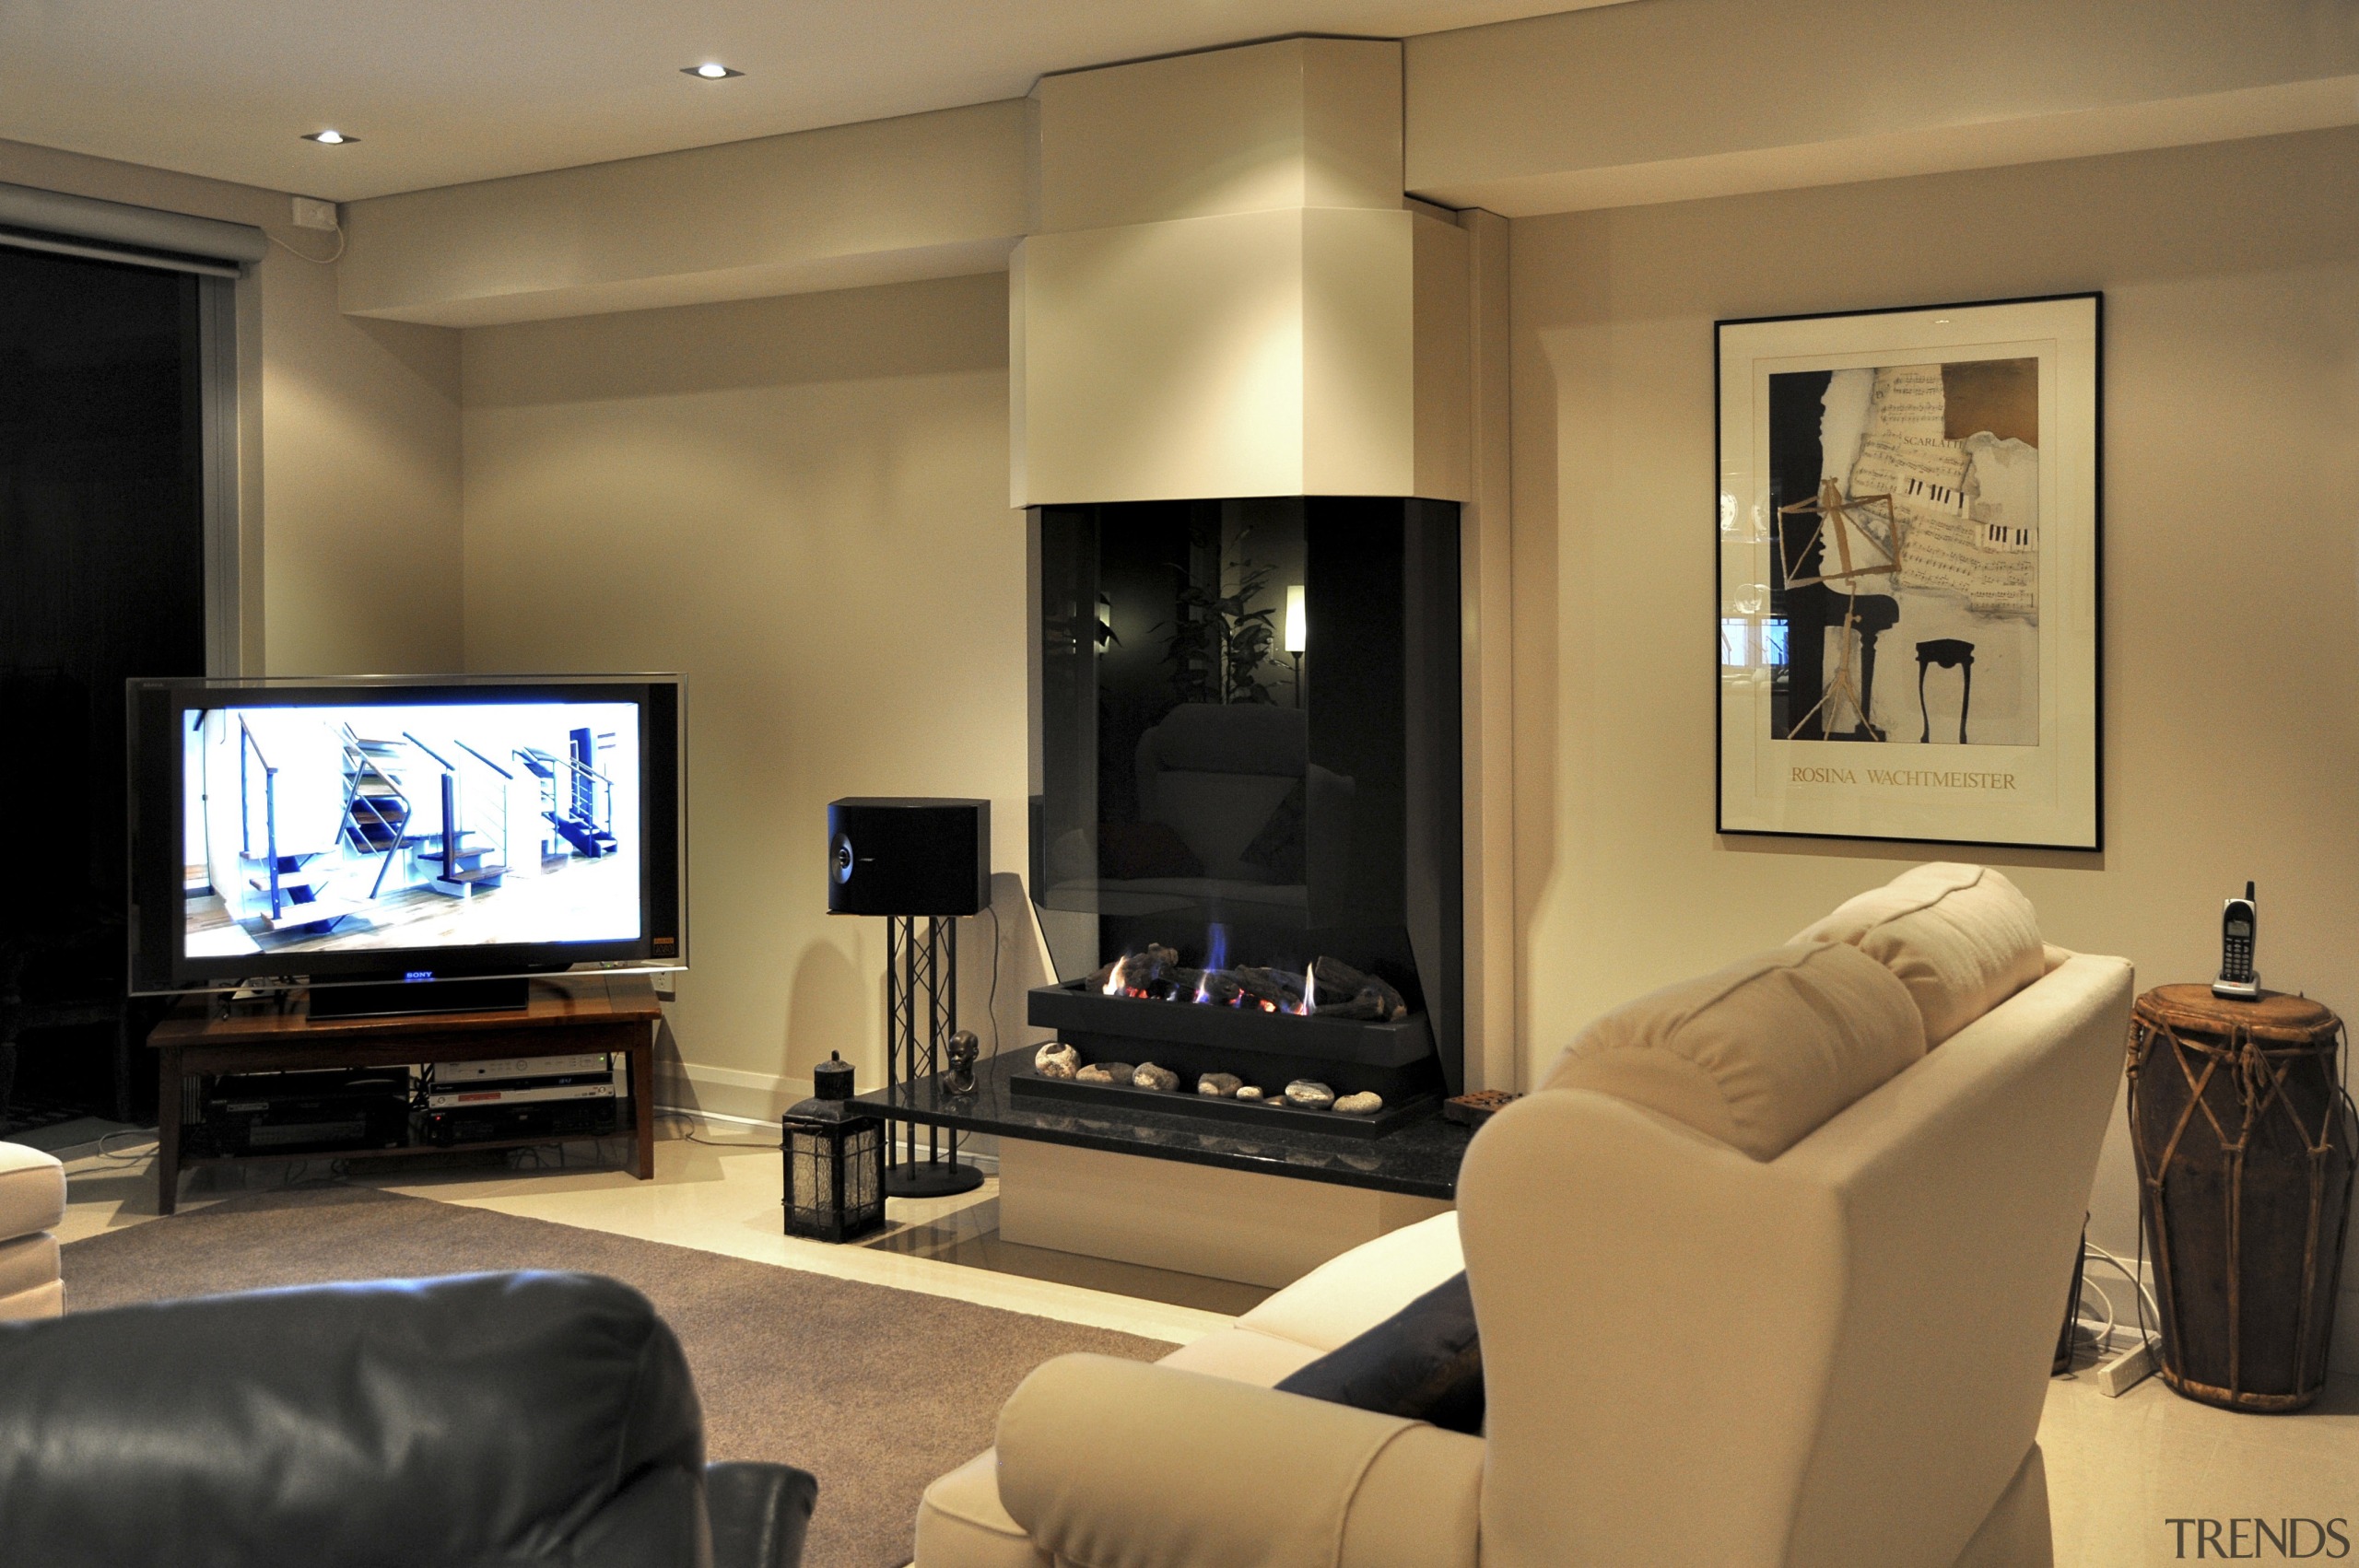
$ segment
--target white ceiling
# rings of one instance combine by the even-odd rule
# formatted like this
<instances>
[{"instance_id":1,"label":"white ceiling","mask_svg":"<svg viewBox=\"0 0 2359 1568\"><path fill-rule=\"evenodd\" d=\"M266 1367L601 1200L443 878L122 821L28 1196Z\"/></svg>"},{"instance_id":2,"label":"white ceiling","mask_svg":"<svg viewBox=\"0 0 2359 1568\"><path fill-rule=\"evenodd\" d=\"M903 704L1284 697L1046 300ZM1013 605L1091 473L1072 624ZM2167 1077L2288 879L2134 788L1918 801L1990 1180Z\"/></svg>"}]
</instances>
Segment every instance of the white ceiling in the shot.
<instances>
[{"instance_id":1,"label":"white ceiling","mask_svg":"<svg viewBox=\"0 0 2359 1568\"><path fill-rule=\"evenodd\" d=\"M342 201L1019 96L1043 73L1298 31L1398 37L1584 7L1604 0L0 0L0 137ZM717 84L682 76L679 67L717 59L746 74ZM361 139L332 149L299 138L328 125Z\"/></svg>"}]
</instances>

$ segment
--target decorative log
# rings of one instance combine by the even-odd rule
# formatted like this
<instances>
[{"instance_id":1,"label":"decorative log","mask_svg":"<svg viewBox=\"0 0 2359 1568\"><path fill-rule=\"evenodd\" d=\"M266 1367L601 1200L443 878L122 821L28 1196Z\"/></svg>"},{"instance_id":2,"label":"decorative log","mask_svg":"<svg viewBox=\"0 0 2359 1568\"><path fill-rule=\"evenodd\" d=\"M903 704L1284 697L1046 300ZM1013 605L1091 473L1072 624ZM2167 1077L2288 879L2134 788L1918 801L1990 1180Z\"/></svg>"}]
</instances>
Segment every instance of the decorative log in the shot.
<instances>
[{"instance_id":1,"label":"decorative log","mask_svg":"<svg viewBox=\"0 0 2359 1568\"><path fill-rule=\"evenodd\" d=\"M1402 994L1388 983L1333 958L1321 956L1313 963L1316 1011L1342 1018L1391 1023L1406 1016L1408 1010Z\"/></svg>"}]
</instances>

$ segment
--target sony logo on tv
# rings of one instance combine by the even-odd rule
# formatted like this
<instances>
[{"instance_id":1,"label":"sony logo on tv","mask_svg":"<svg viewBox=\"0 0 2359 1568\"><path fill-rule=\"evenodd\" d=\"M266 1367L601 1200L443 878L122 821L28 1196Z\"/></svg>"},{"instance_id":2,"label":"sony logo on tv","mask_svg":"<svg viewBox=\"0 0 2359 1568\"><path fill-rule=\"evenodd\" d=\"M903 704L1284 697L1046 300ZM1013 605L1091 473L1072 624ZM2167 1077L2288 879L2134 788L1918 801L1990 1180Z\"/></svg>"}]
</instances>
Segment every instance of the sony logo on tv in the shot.
<instances>
[{"instance_id":1,"label":"sony logo on tv","mask_svg":"<svg viewBox=\"0 0 2359 1568\"><path fill-rule=\"evenodd\" d=\"M2352 1548L2344 1517L2321 1521L2305 1517L2288 1517L2272 1520L2255 1517L2210 1518L2165 1518L2164 1522L2174 1530L2177 1559L2258 1559L2266 1555L2287 1559L2341 1559L2348 1556Z\"/></svg>"}]
</instances>

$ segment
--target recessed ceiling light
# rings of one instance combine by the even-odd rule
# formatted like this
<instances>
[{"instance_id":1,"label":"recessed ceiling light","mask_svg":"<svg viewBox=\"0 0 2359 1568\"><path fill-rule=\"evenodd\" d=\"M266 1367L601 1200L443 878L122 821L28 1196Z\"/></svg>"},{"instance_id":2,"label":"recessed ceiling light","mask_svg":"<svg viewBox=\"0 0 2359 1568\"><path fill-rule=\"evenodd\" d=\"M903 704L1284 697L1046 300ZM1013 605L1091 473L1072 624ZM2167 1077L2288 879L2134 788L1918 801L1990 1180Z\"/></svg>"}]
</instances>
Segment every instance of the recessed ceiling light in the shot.
<instances>
[{"instance_id":1,"label":"recessed ceiling light","mask_svg":"<svg viewBox=\"0 0 2359 1568\"><path fill-rule=\"evenodd\" d=\"M360 138L332 129L324 129L317 132L303 134L300 138L325 146L336 146L356 144Z\"/></svg>"},{"instance_id":2,"label":"recessed ceiling light","mask_svg":"<svg viewBox=\"0 0 2359 1568\"><path fill-rule=\"evenodd\" d=\"M681 68L683 73L707 80L719 80L742 76L745 73L716 62L708 62L698 64Z\"/></svg>"}]
</instances>

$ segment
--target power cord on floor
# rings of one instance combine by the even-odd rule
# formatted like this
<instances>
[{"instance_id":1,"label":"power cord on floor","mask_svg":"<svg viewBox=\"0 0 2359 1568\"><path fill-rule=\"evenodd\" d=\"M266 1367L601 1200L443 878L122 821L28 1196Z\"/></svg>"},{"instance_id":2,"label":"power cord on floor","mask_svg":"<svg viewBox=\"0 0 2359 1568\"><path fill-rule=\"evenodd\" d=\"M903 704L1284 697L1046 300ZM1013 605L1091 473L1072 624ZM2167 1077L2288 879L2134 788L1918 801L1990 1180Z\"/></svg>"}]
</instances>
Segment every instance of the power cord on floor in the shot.
<instances>
[{"instance_id":1,"label":"power cord on floor","mask_svg":"<svg viewBox=\"0 0 2359 1568\"><path fill-rule=\"evenodd\" d=\"M781 1142L761 1140L713 1140L691 1130L679 1135L686 1141L717 1148L761 1150L775 1152L782 1148ZM686 1122L693 1129L701 1119L690 1112L659 1109L653 1114L658 1124L667 1120Z\"/></svg>"},{"instance_id":2,"label":"power cord on floor","mask_svg":"<svg viewBox=\"0 0 2359 1568\"><path fill-rule=\"evenodd\" d=\"M2108 1250L2093 1243L2083 1242L2083 1256L2088 1261L2100 1263L2119 1274L2133 1286L2137 1325L2142 1341L2150 1349L2154 1347L2154 1330L2149 1326L2148 1314L2157 1325L2160 1318L2159 1306L2143 1276L2143 1230L2142 1224L2138 1259L2134 1267Z\"/></svg>"},{"instance_id":3,"label":"power cord on floor","mask_svg":"<svg viewBox=\"0 0 2359 1568\"><path fill-rule=\"evenodd\" d=\"M2108 1352L2111 1345L2111 1338L2117 1320L2115 1309L2108 1294L2094 1281L2083 1279L2083 1293L2093 1293L2103 1305L2104 1318L2101 1326L2093 1328L2089 1319L2084 1316L2076 1316L2074 1328L2089 1332L2094 1350L2101 1356Z\"/></svg>"},{"instance_id":4,"label":"power cord on floor","mask_svg":"<svg viewBox=\"0 0 2359 1568\"><path fill-rule=\"evenodd\" d=\"M352 1173L350 1160L331 1157L318 1160L293 1160L281 1170L280 1188L324 1188L349 1184ZM325 1174L314 1174L312 1168L316 1164L325 1164Z\"/></svg>"},{"instance_id":5,"label":"power cord on floor","mask_svg":"<svg viewBox=\"0 0 2359 1568\"><path fill-rule=\"evenodd\" d=\"M2142 1233L2140 1260L2135 1267L2102 1246L2083 1241L2083 1266L2095 1265L2113 1270L2133 1287L2136 1324L2142 1343L2151 1351L2154 1346L2153 1331L2148 1327L2149 1312L2159 1322L2159 1311L2152 1293L2142 1278ZM2084 1274L2083 1283L2083 1294L2093 1294L2103 1308L2102 1322L2076 1313L2072 1326L2075 1334L2087 1334L2090 1348L2101 1358L2113 1352L2113 1334L2120 1322L2118 1310L2107 1291Z\"/></svg>"},{"instance_id":6,"label":"power cord on floor","mask_svg":"<svg viewBox=\"0 0 2359 1568\"><path fill-rule=\"evenodd\" d=\"M629 1136L627 1130L593 1136L598 1150L596 1160L579 1167L574 1165L572 1156L578 1141L569 1139L515 1148L505 1152L504 1162L511 1170L535 1170L610 1169L615 1163L607 1154L607 1146L614 1141Z\"/></svg>"},{"instance_id":7,"label":"power cord on floor","mask_svg":"<svg viewBox=\"0 0 2359 1568\"><path fill-rule=\"evenodd\" d=\"M125 1165L133 1164L157 1154L160 1147L155 1133L141 1129L126 1129L104 1135L99 1141L97 1151L99 1156L114 1164ZM113 1140L126 1137L147 1140L144 1148L119 1150L109 1147Z\"/></svg>"}]
</instances>

